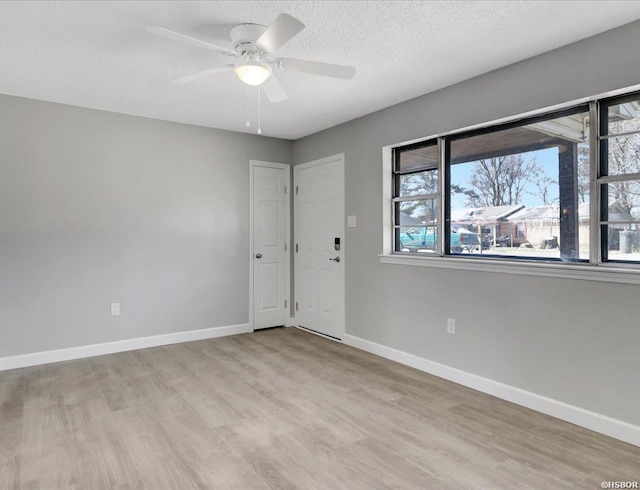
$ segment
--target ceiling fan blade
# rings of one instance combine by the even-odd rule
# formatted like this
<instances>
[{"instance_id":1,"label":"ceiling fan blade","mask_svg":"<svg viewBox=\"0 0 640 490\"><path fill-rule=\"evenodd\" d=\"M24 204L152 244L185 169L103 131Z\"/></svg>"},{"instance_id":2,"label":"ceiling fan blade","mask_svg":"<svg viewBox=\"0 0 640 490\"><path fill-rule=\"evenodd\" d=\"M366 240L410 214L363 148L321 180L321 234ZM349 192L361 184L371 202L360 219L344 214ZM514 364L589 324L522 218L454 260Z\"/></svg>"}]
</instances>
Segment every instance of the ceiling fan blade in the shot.
<instances>
[{"instance_id":1,"label":"ceiling fan blade","mask_svg":"<svg viewBox=\"0 0 640 490\"><path fill-rule=\"evenodd\" d=\"M179 78L173 81L175 83L186 84L195 81L206 79L231 70L234 65L230 64L216 67L190 75Z\"/></svg>"},{"instance_id":2,"label":"ceiling fan blade","mask_svg":"<svg viewBox=\"0 0 640 490\"><path fill-rule=\"evenodd\" d=\"M302 22L287 14L281 13L276 19L258 39L255 43L255 46L265 53L273 53L302 30L305 26Z\"/></svg>"},{"instance_id":3,"label":"ceiling fan blade","mask_svg":"<svg viewBox=\"0 0 640 490\"><path fill-rule=\"evenodd\" d=\"M146 28L147 32L164 37L196 46L229 55L237 56L236 52L226 48L222 47L182 34L160 27L150 26Z\"/></svg>"},{"instance_id":4,"label":"ceiling fan blade","mask_svg":"<svg viewBox=\"0 0 640 490\"><path fill-rule=\"evenodd\" d=\"M288 97L282 86L280 82L277 78L274 72L261 86L265 94L271 103L281 102L289 98Z\"/></svg>"},{"instance_id":5,"label":"ceiling fan blade","mask_svg":"<svg viewBox=\"0 0 640 490\"><path fill-rule=\"evenodd\" d=\"M284 58L282 59L276 60L277 66L286 71L306 73L311 74L335 78L345 79L349 80L353 78L356 72L355 67L325 63L310 61Z\"/></svg>"}]
</instances>

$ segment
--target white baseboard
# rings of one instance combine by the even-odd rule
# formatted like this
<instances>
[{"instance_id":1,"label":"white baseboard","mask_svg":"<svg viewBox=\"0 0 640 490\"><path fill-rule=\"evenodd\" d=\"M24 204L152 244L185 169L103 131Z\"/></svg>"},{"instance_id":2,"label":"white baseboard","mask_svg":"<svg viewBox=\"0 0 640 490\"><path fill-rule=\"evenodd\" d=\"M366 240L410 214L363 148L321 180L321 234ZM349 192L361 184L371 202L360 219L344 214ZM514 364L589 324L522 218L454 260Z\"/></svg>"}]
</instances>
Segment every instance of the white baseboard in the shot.
<instances>
[{"instance_id":1,"label":"white baseboard","mask_svg":"<svg viewBox=\"0 0 640 490\"><path fill-rule=\"evenodd\" d=\"M95 356L146 348L178 343L252 332L253 330L248 323L238 325L217 327L158 335L89 345L45 351L6 357L0 357L0 371L43 364L51 363Z\"/></svg>"},{"instance_id":2,"label":"white baseboard","mask_svg":"<svg viewBox=\"0 0 640 490\"><path fill-rule=\"evenodd\" d=\"M380 356L494 396L600 433L640 447L640 427L597 413L531 392L432 361L389 347L351 335L345 335L343 342L348 345Z\"/></svg>"}]
</instances>

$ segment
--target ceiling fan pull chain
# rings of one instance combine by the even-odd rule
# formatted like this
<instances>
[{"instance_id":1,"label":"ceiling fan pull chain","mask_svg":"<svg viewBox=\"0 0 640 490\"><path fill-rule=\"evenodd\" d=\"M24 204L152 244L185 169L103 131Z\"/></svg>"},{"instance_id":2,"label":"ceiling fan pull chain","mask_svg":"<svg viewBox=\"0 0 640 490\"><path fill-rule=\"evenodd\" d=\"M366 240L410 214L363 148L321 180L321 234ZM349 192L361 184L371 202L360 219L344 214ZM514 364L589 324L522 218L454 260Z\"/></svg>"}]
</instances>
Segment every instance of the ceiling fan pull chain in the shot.
<instances>
[{"instance_id":1,"label":"ceiling fan pull chain","mask_svg":"<svg viewBox=\"0 0 640 490\"><path fill-rule=\"evenodd\" d=\"M250 112L249 97L249 86L245 84L246 90L246 116L247 116L245 125L246 127L250 127L250 123L249 116Z\"/></svg>"},{"instance_id":2,"label":"ceiling fan pull chain","mask_svg":"<svg viewBox=\"0 0 640 490\"><path fill-rule=\"evenodd\" d=\"M257 87L258 91L258 127L257 134L262 134L261 125L261 91L260 86Z\"/></svg>"}]
</instances>

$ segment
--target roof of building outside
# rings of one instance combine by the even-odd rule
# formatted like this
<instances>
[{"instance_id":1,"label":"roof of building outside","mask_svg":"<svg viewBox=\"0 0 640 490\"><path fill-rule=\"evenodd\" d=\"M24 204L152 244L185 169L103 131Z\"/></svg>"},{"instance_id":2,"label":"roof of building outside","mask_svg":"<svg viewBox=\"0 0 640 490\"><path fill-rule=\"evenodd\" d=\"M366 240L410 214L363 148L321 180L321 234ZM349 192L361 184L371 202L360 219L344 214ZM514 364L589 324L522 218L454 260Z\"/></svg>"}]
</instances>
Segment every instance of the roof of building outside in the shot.
<instances>
[{"instance_id":1,"label":"roof of building outside","mask_svg":"<svg viewBox=\"0 0 640 490\"><path fill-rule=\"evenodd\" d=\"M508 221L544 220L542 221L556 220L560 220L560 209L558 204L544 205L529 208L524 208L508 217ZM619 202L614 202L609 207L609 220L614 221L627 221L635 219ZM590 215L590 203L581 203L578 208L578 216L580 220L588 220Z\"/></svg>"},{"instance_id":2,"label":"roof of building outside","mask_svg":"<svg viewBox=\"0 0 640 490\"><path fill-rule=\"evenodd\" d=\"M451 220L458 223L489 223L504 219L524 208L524 205L509 205L505 206L498 206L456 209L451 209Z\"/></svg>"}]
</instances>

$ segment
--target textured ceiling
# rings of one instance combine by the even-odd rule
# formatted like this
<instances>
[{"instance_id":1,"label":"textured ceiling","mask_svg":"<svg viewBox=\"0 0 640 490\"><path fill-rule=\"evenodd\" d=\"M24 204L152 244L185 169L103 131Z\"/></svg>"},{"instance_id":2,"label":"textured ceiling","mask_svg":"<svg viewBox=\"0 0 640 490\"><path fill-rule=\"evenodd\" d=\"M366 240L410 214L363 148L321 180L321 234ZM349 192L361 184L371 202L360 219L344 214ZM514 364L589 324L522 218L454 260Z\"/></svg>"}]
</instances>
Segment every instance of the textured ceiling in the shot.
<instances>
[{"instance_id":1,"label":"textured ceiling","mask_svg":"<svg viewBox=\"0 0 640 490\"><path fill-rule=\"evenodd\" d=\"M230 48L228 29L239 23L269 24L283 11L307 24L304 30L276 53L280 56L356 66L358 72L352 81L337 80L296 73L279 73L290 99L272 105L262 97L262 134L294 140L354 118L618 26L640 18L640 1L257 1L173 2L133 1L23 2L1 1L0 6L0 93L8 94L166 120L246 132L256 131L257 89L249 90L231 73L187 85L172 84L173 79L228 62L225 56L148 34L144 27L151 25L160 26ZM244 127L249 105L252 128Z\"/></svg>"}]
</instances>

